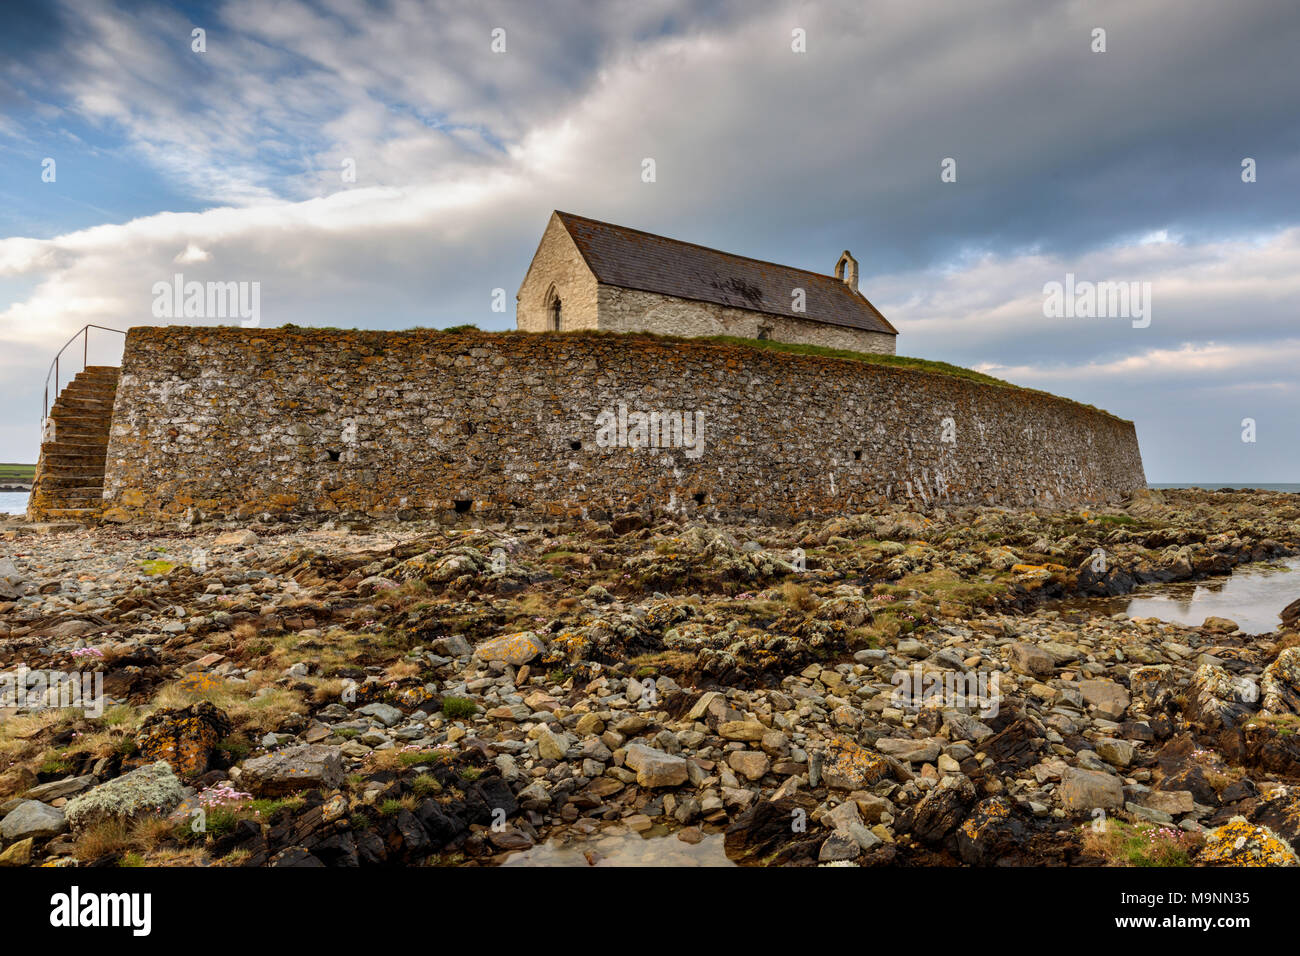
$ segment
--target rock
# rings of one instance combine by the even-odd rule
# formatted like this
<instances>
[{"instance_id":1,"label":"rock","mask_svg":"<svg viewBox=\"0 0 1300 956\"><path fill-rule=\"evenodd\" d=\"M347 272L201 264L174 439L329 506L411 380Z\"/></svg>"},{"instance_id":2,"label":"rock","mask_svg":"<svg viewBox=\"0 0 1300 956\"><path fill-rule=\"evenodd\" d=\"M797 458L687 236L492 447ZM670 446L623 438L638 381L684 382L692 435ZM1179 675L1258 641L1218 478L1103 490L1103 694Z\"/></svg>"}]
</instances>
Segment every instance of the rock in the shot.
<instances>
[{"instance_id":1,"label":"rock","mask_svg":"<svg viewBox=\"0 0 1300 956\"><path fill-rule=\"evenodd\" d=\"M758 800L733 820L725 831L724 846L727 857L735 862L760 861L772 865L815 862L819 855L820 840L806 832L808 819L816 802L803 794L777 800Z\"/></svg>"},{"instance_id":2,"label":"rock","mask_svg":"<svg viewBox=\"0 0 1300 956\"><path fill-rule=\"evenodd\" d=\"M34 847L34 837L27 837L11 845L0 854L0 867L11 867L26 866L31 863Z\"/></svg>"},{"instance_id":3,"label":"rock","mask_svg":"<svg viewBox=\"0 0 1300 956\"><path fill-rule=\"evenodd\" d=\"M703 719L706 714L715 703L725 704L725 696L718 691L708 691L701 695L689 711L686 718L689 721L698 721Z\"/></svg>"},{"instance_id":4,"label":"rock","mask_svg":"<svg viewBox=\"0 0 1300 956\"><path fill-rule=\"evenodd\" d=\"M1260 687L1262 694L1261 709L1265 714L1277 716L1300 714L1300 647L1288 647L1281 652L1276 659L1264 669Z\"/></svg>"},{"instance_id":5,"label":"rock","mask_svg":"<svg viewBox=\"0 0 1300 956\"><path fill-rule=\"evenodd\" d=\"M913 763L925 763L935 761L940 753L940 742L932 739L920 740L908 738L878 738L874 744L877 750L903 761Z\"/></svg>"},{"instance_id":6,"label":"rock","mask_svg":"<svg viewBox=\"0 0 1300 956\"><path fill-rule=\"evenodd\" d=\"M1128 767L1132 762L1135 750L1134 746L1130 741L1111 739L1100 739L1096 741L1095 748L1097 754L1108 763L1117 767Z\"/></svg>"},{"instance_id":7,"label":"rock","mask_svg":"<svg viewBox=\"0 0 1300 956\"><path fill-rule=\"evenodd\" d=\"M534 632L525 631L492 639L479 645L474 652L474 656L483 661L499 661L518 666L531 661L545 650L545 644Z\"/></svg>"},{"instance_id":8,"label":"rock","mask_svg":"<svg viewBox=\"0 0 1300 956\"><path fill-rule=\"evenodd\" d=\"M1024 643L1014 643L1009 647L1011 668L1022 675L1041 677L1046 677L1051 675L1055 672L1056 666L1052 656L1037 646Z\"/></svg>"},{"instance_id":9,"label":"rock","mask_svg":"<svg viewBox=\"0 0 1300 956\"><path fill-rule=\"evenodd\" d=\"M995 732L986 725L974 717L950 710L943 712L944 723L949 727L950 739L955 740L968 740L979 743L993 736Z\"/></svg>"},{"instance_id":10,"label":"rock","mask_svg":"<svg viewBox=\"0 0 1300 956\"><path fill-rule=\"evenodd\" d=\"M751 781L760 780L767 772L770 766L770 759L766 754L756 751L733 751L728 758L728 763L731 768Z\"/></svg>"},{"instance_id":11,"label":"rock","mask_svg":"<svg viewBox=\"0 0 1300 956\"><path fill-rule=\"evenodd\" d=\"M1253 683L1235 676L1218 666L1206 663L1199 666L1193 675L1187 694L1188 704L1186 714L1188 721L1207 731L1216 731L1236 727L1253 715L1258 690Z\"/></svg>"},{"instance_id":12,"label":"rock","mask_svg":"<svg viewBox=\"0 0 1300 956\"><path fill-rule=\"evenodd\" d=\"M1171 791L1155 790L1142 795L1141 803L1148 808L1173 816L1191 812L1194 808L1194 797L1190 791L1182 790Z\"/></svg>"},{"instance_id":13,"label":"rock","mask_svg":"<svg viewBox=\"0 0 1300 956\"><path fill-rule=\"evenodd\" d=\"M1069 811L1091 812L1094 808L1118 809L1125 805L1122 782L1119 778L1109 773L1072 768L1068 768L1062 772L1061 782L1056 791L1065 809Z\"/></svg>"},{"instance_id":14,"label":"rock","mask_svg":"<svg viewBox=\"0 0 1300 956\"><path fill-rule=\"evenodd\" d=\"M838 805L822 817L822 822L837 830L847 831L852 825L862 825L863 821L857 804L851 800L846 801Z\"/></svg>"},{"instance_id":15,"label":"rock","mask_svg":"<svg viewBox=\"0 0 1300 956\"><path fill-rule=\"evenodd\" d=\"M861 855L862 849L855 838L850 833L837 831L831 834L823 843L819 851L818 858L819 862L830 862L854 860Z\"/></svg>"},{"instance_id":16,"label":"rock","mask_svg":"<svg viewBox=\"0 0 1300 956\"><path fill-rule=\"evenodd\" d=\"M735 721L726 721L719 724L718 729L718 734L725 739L737 741L752 742L761 741L767 729L763 724L755 720L739 720Z\"/></svg>"},{"instance_id":17,"label":"rock","mask_svg":"<svg viewBox=\"0 0 1300 956\"><path fill-rule=\"evenodd\" d=\"M1234 817L1229 822L1210 831L1205 837L1205 842L1195 860L1199 865L1258 866L1281 866L1288 867L1300 865L1295 852L1289 844L1268 828L1250 823L1241 817Z\"/></svg>"},{"instance_id":18,"label":"rock","mask_svg":"<svg viewBox=\"0 0 1300 956\"><path fill-rule=\"evenodd\" d=\"M166 761L177 775L192 780L209 770L212 751L231 730L231 724L226 714L207 701L201 701L186 708L158 711L145 719L135 740L139 756L138 764Z\"/></svg>"},{"instance_id":19,"label":"rock","mask_svg":"<svg viewBox=\"0 0 1300 956\"><path fill-rule=\"evenodd\" d=\"M958 852L964 862L970 865L991 866L1008 857L1014 862L1027 836L1028 828L1017 805L1005 795L995 795L978 803L957 830L956 837Z\"/></svg>"},{"instance_id":20,"label":"rock","mask_svg":"<svg viewBox=\"0 0 1300 956\"><path fill-rule=\"evenodd\" d=\"M828 787L852 791L864 790L891 774L891 765L884 757L844 738L833 738L821 753L821 775Z\"/></svg>"},{"instance_id":21,"label":"rock","mask_svg":"<svg viewBox=\"0 0 1300 956\"><path fill-rule=\"evenodd\" d=\"M651 788L678 786L686 782L688 775L687 760L679 756L668 754L640 743L631 743L626 749L625 764L637 773L637 782L639 786Z\"/></svg>"},{"instance_id":22,"label":"rock","mask_svg":"<svg viewBox=\"0 0 1300 956\"><path fill-rule=\"evenodd\" d=\"M309 788L336 789L343 783L344 775L341 755L338 748L325 745L300 745L246 761L240 769L240 784L255 793L265 796L278 796Z\"/></svg>"},{"instance_id":23,"label":"rock","mask_svg":"<svg viewBox=\"0 0 1300 956\"><path fill-rule=\"evenodd\" d=\"M38 785L38 778L30 769L22 766L16 766L0 774L0 798L13 794L23 793Z\"/></svg>"},{"instance_id":24,"label":"rock","mask_svg":"<svg viewBox=\"0 0 1300 956\"><path fill-rule=\"evenodd\" d=\"M1120 685L1111 681L1099 680L1086 680L1078 682L1078 689L1086 703L1094 707L1098 714L1112 720L1120 720L1129 706L1130 698L1128 691Z\"/></svg>"},{"instance_id":25,"label":"rock","mask_svg":"<svg viewBox=\"0 0 1300 956\"><path fill-rule=\"evenodd\" d=\"M248 529L226 532L217 536L213 543L213 547L244 547L256 545L259 539L256 533Z\"/></svg>"},{"instance_id":26,"label":"rock","mask_svg":"<svg viewBox=\"0 0 1300 956\"><path fill-rule=\"evenodd\" d=\"M160 760L109 781L71 800L65 808L69 824L75 829L82 829L109 819L128 820L147 813L166 814L175 808L184 797L181 783L168 763Z\"/></svg>"},{"instance_id":27,"label":"rock","mask_svg":"<svg viewBox=\"0 0 1300 956\"><path fill-rule=\"evenodd\" d=\"M67 831L68 822L63 811L49 806L36 800L24 800L5 815L0 825L0 836L6 843L20 841L27 839L45 839Z\"/></svg>"},{"instance_id":28,"label":"rock","mask_svg":"<svg viewBox=\"0 0 1300 956\"><path fill-rule=\"evenodd\" d=\"M33 787L23 795L27 799L48 802L63 797L70 797L82 792L99 782L93 774L79 776L67 778L38 785Z\"/></svg>"},{"instance_id":29,"label":"rock","mask_svg":"<svg viewBox=\"0 0 1300 956\"><path fill-rule=\"evenodd\" d=\"M1300 598L1290 604L1280 612L1280 617L1284 627L1289 628L1296 628L1300 623Z\"/></svg>"},{"instance_id":30,"label":"rock","mask_svg":"<svg viewBox=\"0 0 1300 956\"><path fill-rule=\"evenodd\" d=\"M542 759L563 760L568 750L567 735L558 735L548 728L543 728L537 738L539 755Z\"/></svg>"},{"instance_id":31,"label":"rock","mask_svg":"<svg viewBox=\"0 0 1300 956\"><path fill-rule=\"evenodd\" d=\"M401 721L404 715L400 709L388 704L377 702L358 708L356 712L363 716L373 717L386 727L392 727Z\"/></svg>"},{"instance_id":32,"label":"rock","mask_svg":"<svg viewBox=\"0 0 1300 956\"><path fill-rule=\"evenodd\" d=\"M1200 628L1213 634L1229 634L1239 629L1239 625L1234 621L1225 618L1214 616L1210 616L1205 618Z\"/></svg>"},{"instance_id":33,"label":"rock","mask_svg":"<svg viewBox=\"0 0 1300 956\"><path fill-rule=\"evenodd\" d=\"M973 783L964 776L948 776L924 796L920 802L900 815L897 827L902 832L909 832L920 841L932 845L937 844L962 823L976 798L976 793Z\"/></svg>"}]
</instances>

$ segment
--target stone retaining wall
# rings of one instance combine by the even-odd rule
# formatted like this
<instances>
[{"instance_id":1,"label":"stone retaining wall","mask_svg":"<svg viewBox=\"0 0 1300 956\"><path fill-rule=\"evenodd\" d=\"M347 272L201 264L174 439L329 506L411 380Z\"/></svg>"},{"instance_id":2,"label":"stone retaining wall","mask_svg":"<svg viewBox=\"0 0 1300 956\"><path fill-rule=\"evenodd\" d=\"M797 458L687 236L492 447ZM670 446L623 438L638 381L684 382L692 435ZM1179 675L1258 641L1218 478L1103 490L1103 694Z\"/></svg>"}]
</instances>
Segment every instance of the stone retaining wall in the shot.
<instances>
[{"instance_id":1,"label":"stone retaining wall","mask_svg":"<svg viewBox=\"0 0 1300 956\"><path fill-rule=\"evenodd\" d=\"M107 455L104 504L119 518L182 514L189 508L246 515L263 511L434 512L438 517L599 518L632 510L780 521L861 511L883 501L1061 505L1113 499L1146 485L1134 426L1109 414L1043 393L980 384L947 375L755 348L635 335L209 328L137 327L128 334ZM685 416L686 431L664 430L671 447L637 447L637 412ZM702 443L688 428L702 421Z\"/></svg>"}]
</instances>

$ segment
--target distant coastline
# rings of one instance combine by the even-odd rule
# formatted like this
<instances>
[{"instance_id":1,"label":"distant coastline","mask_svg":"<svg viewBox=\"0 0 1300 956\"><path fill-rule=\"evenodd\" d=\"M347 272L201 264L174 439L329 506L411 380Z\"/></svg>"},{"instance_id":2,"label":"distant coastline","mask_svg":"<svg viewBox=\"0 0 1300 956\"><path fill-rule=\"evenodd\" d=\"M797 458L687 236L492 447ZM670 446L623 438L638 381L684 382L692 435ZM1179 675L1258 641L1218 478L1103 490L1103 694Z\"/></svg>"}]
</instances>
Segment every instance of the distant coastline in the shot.
<instances>
[{"instance_id":1,"label":"distant coastline","mask_svg":"<svg viewBox=\"0 0 1300 956\"><path fill-rule=\"evenodd\" d=\"M1242 490L1252 489L1257 490L1292 493L1300 493L1300 483L1250 483L1214 482L1184 482L1180 483L1149 483L1148 488L1155 490L1184 488L1208 490L1212 491L1221 489Z\"/></svg>"}]
</instances>

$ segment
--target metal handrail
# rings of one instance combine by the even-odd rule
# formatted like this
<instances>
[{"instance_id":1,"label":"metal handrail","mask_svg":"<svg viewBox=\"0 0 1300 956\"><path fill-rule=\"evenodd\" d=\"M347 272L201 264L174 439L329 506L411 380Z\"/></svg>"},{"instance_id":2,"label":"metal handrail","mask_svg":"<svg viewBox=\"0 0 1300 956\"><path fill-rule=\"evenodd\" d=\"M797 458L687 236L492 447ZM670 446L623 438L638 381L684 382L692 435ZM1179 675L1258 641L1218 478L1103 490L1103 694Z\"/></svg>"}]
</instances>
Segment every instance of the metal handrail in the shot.
<instances>
[{"instance_id":1,"label":"metal handrail","mask_svg":"<svg viewBox=\"0 0 1300 956\"><path fill-rule=\"evenodd\" d=\"M59 379L59 360L64 351L75 342L79 336L83 337L83 370L88 366L88 331L93 328L125 335L126 331L91 324L87 324L70 338L66 344L57 352L46 375L43 405L43 412L41 420L43 427L49 416L50 408L49 396L50 392L50 376L54 376L55 393L57 399Z\"/></svg>"}]
</instances>

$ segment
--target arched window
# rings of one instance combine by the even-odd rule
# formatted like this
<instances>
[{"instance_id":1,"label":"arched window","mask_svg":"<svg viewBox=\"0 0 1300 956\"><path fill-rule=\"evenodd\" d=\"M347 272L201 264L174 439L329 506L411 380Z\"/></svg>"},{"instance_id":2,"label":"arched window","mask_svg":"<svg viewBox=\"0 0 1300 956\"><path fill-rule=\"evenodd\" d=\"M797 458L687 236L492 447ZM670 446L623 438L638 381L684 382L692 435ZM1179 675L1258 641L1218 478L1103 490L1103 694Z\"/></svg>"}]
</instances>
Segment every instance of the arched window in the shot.
<instances>
[{"instance_id":1,"label":"arched window","mask_svg":"<svg viewBox=\"0 0 1300 956\"><path fill-rule=\"evenodd\" d=\"M546 304L547 326L549 330L556 331L562 330L562 304L554 286L551 286L547 293Z\"/></svg>"}]
</instances>

